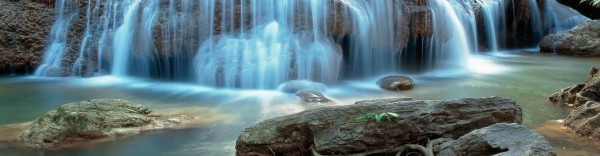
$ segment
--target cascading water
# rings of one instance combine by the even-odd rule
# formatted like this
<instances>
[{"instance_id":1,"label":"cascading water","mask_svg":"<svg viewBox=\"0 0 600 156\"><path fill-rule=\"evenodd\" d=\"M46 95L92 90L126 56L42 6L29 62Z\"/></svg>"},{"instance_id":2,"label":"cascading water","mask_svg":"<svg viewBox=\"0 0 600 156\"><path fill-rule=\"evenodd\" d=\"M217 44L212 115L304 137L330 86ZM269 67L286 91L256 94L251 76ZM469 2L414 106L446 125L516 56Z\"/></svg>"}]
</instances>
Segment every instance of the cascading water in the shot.
<instances>
[{"instance_id":1,"label":"cascading water","mask_svg":"<svg viewBox=\"0 0 600 156\"><path fill-rule=\"evenodd\" d=\"M499 47L498 39L505 39L504 35L506 31L505 14L506 6L504 2L499 0L477 0L481 7L481 14L482 14L485 27L486 40L487 40L490 51L498 51Z\"/></svg>"},{"instance_id":2,"label":"cascading water","mask_svg":"<svg viewBox=\"0 0 600 156\"><path fill-rule=\"evenodd\" d=\"M154 0L87 0L87 7L81 10L69 1L59 0L56 4L58 14L43 64L36 72L36 76L55 76L46 73L61 73L73 76L91 76L107 74L120 77L129 76L191 82L209 86L237 88L275 88L278 84L295 79L303 79L328 83L333 83L340 79L341 75L353 77L368 77L380 74L401 72L401 65L453 68L464 68L470 54L477 50L478 30L476 15L482 16L486 30L484 34L492 52L502 47L497 39L507 39L503 35L506 5L500 0L429 0L426 5L411 1L395 0L371 1L367 0L207 0L201 1L179 0L158 1ZM66 36L70 26L77 22L86 27L76 41L67 41ZM406 64L409 55L426 60L415 64ZM541 16L535 12L534 25L541 25ZM80 13L85 13L85 20L72 20ZM547 3L546 9L557 9L555 4ZM417 44L415 49L406 48L406 43ZM66 53L77 57L73 61L66 57ZM479 6L482 12L476 13L473 8ZM562 29L562 24L554 24Z\"/></svg>"},{"instance_id":3,"label":"cascading water","mask_svg":"<svg viewBox=\"0 0 600 156\"><path fill-rule=\"evenodd\" d=\"M590 20L590 19L582 15L575 10L559 3L555 0L547 0L545 4L545 9L547 13L545 15L545 19L547 19L544 24L548 33L552 33L561 31L571 29L575 27L584 21Z\"/></svg>"},{"instance_id":4,"label":"cascading water","mask_svg":"<svg viewBox=\"0 0 600 156\"><path fill-rule=\"evenodd\" d=\"M67 41L67 37L69 29L71 25L71 21L78 15L78 11L77 4L69 0L56 0L56 12L58 13L56 17L56 21L53 26L51 32L50 38L50 42L46 51L44 55L44 60L42 64L36 71L34 75L41 76L55 76L55 73L61 72L62 60L64 56L65 51L67 51L69 47Z\"/></svg>"}]
</instances>

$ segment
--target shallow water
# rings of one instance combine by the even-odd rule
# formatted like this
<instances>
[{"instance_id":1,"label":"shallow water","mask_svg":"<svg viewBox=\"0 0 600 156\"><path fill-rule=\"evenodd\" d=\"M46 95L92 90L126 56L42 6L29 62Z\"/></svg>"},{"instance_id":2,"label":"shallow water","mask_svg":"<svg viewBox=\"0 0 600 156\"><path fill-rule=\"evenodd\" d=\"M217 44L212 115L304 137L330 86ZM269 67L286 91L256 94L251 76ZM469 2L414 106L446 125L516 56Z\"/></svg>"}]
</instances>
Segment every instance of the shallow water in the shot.
<instances>
[{"instance_id":1,"label":"shallow water","mask_svg":"<svg viewBox=\"0 0 600 156\"><path fill-rule=\"evenodd\" d=\"M0 124L9 124L30 121L50 110L55 109L64 103L95 98L120 98L145 104L152 109L160 110L178 108L198 107L215 109L222 115L226 116L227 120L204 124L186 129L152 131L141 135L124 138L119 138L95 144L55 151L43 152L19 148L9 143L0 143L0 155L177 155L234 155L237 136L245 127L265 119L301 111L306 109L295 96L267 90L220 90L187 84L167 83L155 82L151 80L125 79L106 77L87 79L45 79L17 77L15 78L0 78ZM499 52L479 55L480 61L474 61L468 66L475 73L464 70L445 70L413 75L417 84L415 89L405 92L389 92L378 89L374 83L376 79L371 79L356 81L345 81L329 88L325 95L333 99L338 104L350 104L358 100L398 97L411 97L418 100L425 99L447 99L467 97L504 96L515 99L523 107L524 119L523 124L544 134L561 155L595 155L600 152L600 146L573 141L576 135L553 135L557 125L548 127L547 121L565 118L569 110L549 102L547 97L555 91L584 81L591 66L598 65L600 58L583 58L542 54L535 52Z\"/></svg>"}]
</instances>

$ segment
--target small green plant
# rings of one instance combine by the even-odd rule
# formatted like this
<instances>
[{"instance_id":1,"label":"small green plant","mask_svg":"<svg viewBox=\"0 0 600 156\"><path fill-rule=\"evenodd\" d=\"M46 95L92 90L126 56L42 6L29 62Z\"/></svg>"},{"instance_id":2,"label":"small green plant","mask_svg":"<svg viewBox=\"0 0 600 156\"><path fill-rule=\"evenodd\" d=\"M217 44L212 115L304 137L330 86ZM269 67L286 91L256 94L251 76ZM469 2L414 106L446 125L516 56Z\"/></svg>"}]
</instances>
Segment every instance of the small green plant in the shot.
<instances>
[{"instance_id":1,"label":"small green plant","mask_svg":"<svg viewBox=\"0 0 600 156\"><path fill-rule=\"evenodd\" d=\"M376 122L381 122L384 117L389 121L391 121L391 118L397 118L400 116L396 113L390 112L385 112L383 113L370 113L366 114L358 115L356 119L360 121L366 121L371 118L375 119Z\"/></svg>"}]
</instances>

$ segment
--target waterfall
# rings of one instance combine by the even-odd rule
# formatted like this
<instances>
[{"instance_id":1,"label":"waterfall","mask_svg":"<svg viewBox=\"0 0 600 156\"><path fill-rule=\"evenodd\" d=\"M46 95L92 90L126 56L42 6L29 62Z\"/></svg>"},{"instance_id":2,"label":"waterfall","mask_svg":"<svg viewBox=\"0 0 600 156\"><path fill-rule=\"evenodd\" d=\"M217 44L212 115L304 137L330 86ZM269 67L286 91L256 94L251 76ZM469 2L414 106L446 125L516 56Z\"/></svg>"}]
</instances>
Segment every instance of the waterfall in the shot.
<instances>
[{"instance_id":1,"label":"waterfall","mask_svg":"<svg viewBox=\"0 0 600 156\"><path fill-rule=\"evenodd\" d=\"M69 46L67 43L67 38L71 22L78 14L78 10L77 5L70 0L56 0L56 20L51 30L51 33L49 39L50 42L46 49L44 55L44 59L42 63L38 68L35 73L36 76L55 76L62 71L62 58L64 57L64 53L68 50Z\"/></svg>"},{"instance_id":2,"label":"waterfall","mask_svg":"<svg viewBox=\"0 0 600 156\"><path fill-rule=\"evenodd\" d=\"M506 6L504 2L500 0L477 0L481 7L481 13L483 18L483 22L485 29L486 39L488 43L489 49L491 51L499 51L498 40L505 39L504 35L506 31L505 14Z\"/></svg>"},{"instance_id":3,"label":"waterfall","mask_svg":"<svg viewBox=\"0 0 600 156\"><path fill-rule=\"evenodd\" d=\"M431 45L440 45L439 49L443 49L449 53L438 54L449 58L447 64L454 66L459 66L463 65L462 63L468 62L468 57L472 50L467 38L464 20L468 19L468 15L466 9L456 0L432 0L429 4L433 13L434 38L443 40L437 42Z\"/></svg>"},{"instance_id":4,"label":"waterfall","mask_svg":"<svg viewBox=\"0 0 600 156\"><path fill-rule=\"evenodd\" d=\"M507 5L501 0L430 0L425 3L400 0L207 0L200 1L186 0L89 0L85 3L57 0L57 17L50 36L43 63L36 72L36 76L76 76L85 77L103 75L150 78L171 81L180 81L214 87L270 89L290 80L308 80L331 84L343 79L369 77L385 74L403 72L404 67L420 67L424 69L453 68L465 68L470 54L477 51L479 37L484 36L491 52L501 49L505 40ZM549 0L542 9L554 13L542 15L534 0L530 0L534 27L542 26L542 22L549 22L545 18L559 19L569 14L560 4ZM558 30L571 26L581 19L575 19L572 23L554 20L552 29ZM83 27L82 32L71 30L72 26ZM478 22L479 16L483 22Z\"/></svg>"}]
</instances>

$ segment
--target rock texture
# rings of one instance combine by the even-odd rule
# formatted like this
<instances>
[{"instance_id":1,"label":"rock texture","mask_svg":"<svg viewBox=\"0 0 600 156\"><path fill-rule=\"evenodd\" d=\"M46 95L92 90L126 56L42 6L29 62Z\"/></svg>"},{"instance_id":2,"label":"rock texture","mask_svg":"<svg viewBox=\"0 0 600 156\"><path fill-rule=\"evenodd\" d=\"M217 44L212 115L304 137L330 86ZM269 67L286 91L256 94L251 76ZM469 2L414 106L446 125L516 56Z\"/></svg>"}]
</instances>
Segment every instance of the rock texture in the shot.
<instances>
[{"instance_id":1,"label":"rock texture","mask_svg":"<svg viewBox=\"0 0 600 156\"><path fill-rule=\"evenodd\" d=\"M600 77L599 68L592 67L589 72L587 78L585 82L563 89L551 95L548 99L552 102L562 104L572 105L576 107L580 106L590 101L600 101Z\"/></svg>"},{"instance_id":2,"label":"rock texture","mask_svg":"<svg viewBox=\"0 0 600 156\"><path fill-rule=\"evenodd\" d=\"M569 128L573 130L577 134L595 139L600 139L600 103L595 101L589 101L584 104L574 109L565 120L564 125Z\"/></svg>"},{"instance_id":3,"label":"rock texture","mask_svg":"<svg viewBox=\"0 0 600 156\"><path fill-rule=\"evenodd\" d=\"M560 32L548 35L543 38L540 44L541 52L554 52L560 54L568 55L585 56L600 56L600 20L595 20L591 21L584 22L574 29L562 32Z\"/></svg>"},{"instance_id":4,"label":"rock texture","mask_svg":"<svg viewBox=\"0 0 600 156\"><path fill-rule=\"evenodd\" d=\"M549 99L553 102L572 104L576 107L568 116L565 120L564 125L572 129L576 133L580 135L596 139L600 139L600 105L598 101L600 101L600 68L592 67L585 82L562 90L552 95Z\"/></svg>"},{"instance_id":5,"label":"rock texture","mask_svg":"<svg viewBox=\"0 0 600 156\"><path fill-rule=\"evenodd\" d=\"M332 101L326 97L321 93L319 91L313 90L301 90L295 93L295 95L299 97L303 103L331 103Z\"/></svg>"},{"instance_id":6,"label":"rock texture","mask_svg":"<svg viewBox=\"0 0 600 156\"><path fill-rule=\"evenodd\" d=\"M283 84L282 84L277 88L281 91L286 93L290 93L294 94L302 90L314 90L320 92L322 92L326 90L327 89L325 85L317 82L314 82L306 80L292 80L294 81L287 82Z\"/></svg>"},{"instance_id":7,"label":"rock texture","mask_svg":"<svg viewBox=\"0 0 600 156\"><path fill-rule=\"evenodd\" d=\"M411 78L404 76L387 76L378 80L376 83L380 88L387 90L396 91L400 91L409 90L413 88L414 88L415 83L414 82Z\"/></svg>"},{"instance_id":8,"label":"rock texture","mask_svg":"<svg viewBox=\"0 0 600 156\"><path fill-rule=\"evenodd\" d=\"M497 123L521 123L522 119L521 109L512 99L497 97L489 97L487 98L470 98L442 101L406 101L406 99L397 99L377 100L357 102L353 105L313 109L291 115L263 121L244 130L240 135L236 144L236 155L240 156L259 155L310 155L311 147L321 154L350 154L398 146L420 140L445 136L456 138L470 132L475 129L482 128ZM400 115L388 121L377 122L373 121L360 121L356 119L358 114L393 112Z\"/></svg>"},{"instance_id":9,"label":"rock texture","mask_svg":"<svg viewBox=\"0 0 600 156\"><path fill-rule=\"evenodd\" d=\"M544 139L544 137L522 125L514 124L499 123L480 129L475 130L455 140L447 142L441 145L441 150L437 155L450 156L486 155L513 156L552 156L556 155L552 147L548 141Z\"/></svg>"},{"instance_id":10,"label":"rock texture","mask_svg":"<svg viewBox=\"0 0 600 156\"><path fill-rule=\"evenodd\" d=\"M49 36L49 33L55 18L54 16L55 12L53 7L41 0L34 1L30 0L21 0L17 1L5 0L0 0L0 75L9 74L23 74L32 72L42 61L43 52Z\"/></svg>"},{"instance_id":11,"label":"rock texture","mask_svg":"<svg viewBox=\"0 0 600 156\"><path fill-rule=\"evenodd\" d=\"M31 123L30 127L20 133L17 139L18 140L33 148L43 149L55 147L76 140L81 140L99 138L112 136L136 134L142 131L157 128L168 127L191 119L191 116L177 116L169 118L165 120L160 120L158 115L154 114L147 108L144 105L123 100L115 99L93 99L93 100L70 103L63 105L56 110L51 111L40 117Z\"/></svg>"}]
</instances>

